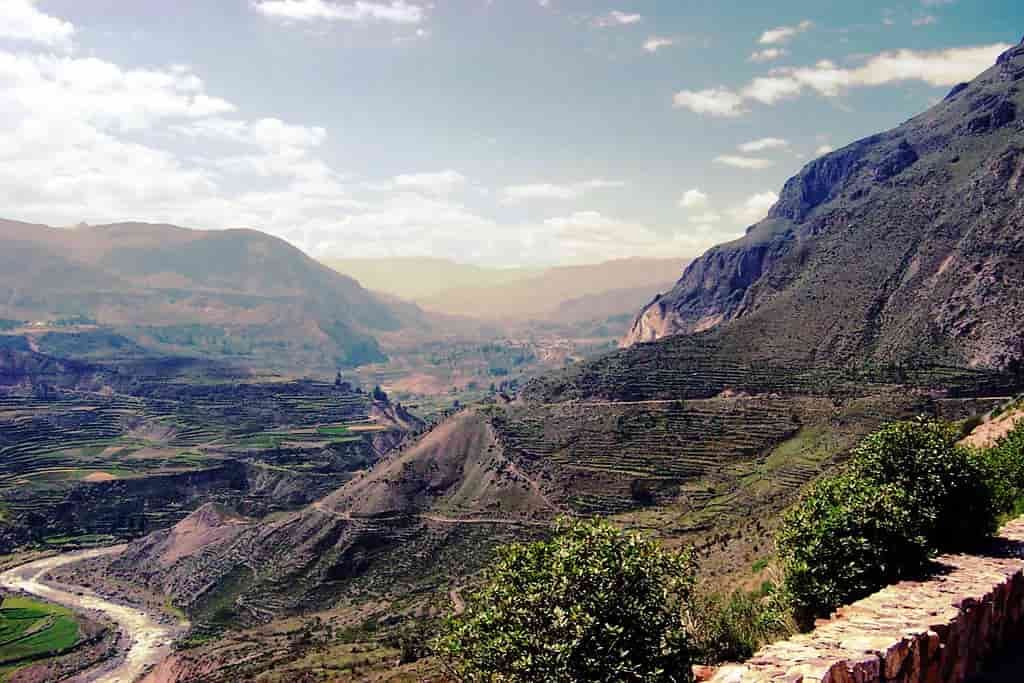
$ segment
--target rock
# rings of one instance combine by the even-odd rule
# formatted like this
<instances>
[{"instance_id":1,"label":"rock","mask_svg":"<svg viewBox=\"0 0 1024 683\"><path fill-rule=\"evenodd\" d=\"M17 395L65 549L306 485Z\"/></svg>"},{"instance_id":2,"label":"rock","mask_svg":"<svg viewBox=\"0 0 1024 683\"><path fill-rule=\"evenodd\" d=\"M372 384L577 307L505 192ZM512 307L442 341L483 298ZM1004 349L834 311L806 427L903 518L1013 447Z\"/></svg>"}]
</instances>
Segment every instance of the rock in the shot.
<instances>
[{"instance_id":1,"label":"rock","mask_svg":"<svg viewBox=\"0 0 1024 683\"><path fill-rule=\"evenodd\" d=\"M915 150L909 144L906 140L902 140L896 150L887 155L878 166L875 171L875 178L880 182L884 182L898 175L918 161L919 157Z\"/></svg>"},{"instance_id":2,"label":"rock","mask_svg":"<svg viewBox=\"0 0 1024 683\"><path fill-rule=\"evenodd\" d=\"M954 98L959 94L969 87L969 83L964 82L956 85L951 89L949 93L945 96L944 101L948 101Z\"/></svg>"}]
</instances>

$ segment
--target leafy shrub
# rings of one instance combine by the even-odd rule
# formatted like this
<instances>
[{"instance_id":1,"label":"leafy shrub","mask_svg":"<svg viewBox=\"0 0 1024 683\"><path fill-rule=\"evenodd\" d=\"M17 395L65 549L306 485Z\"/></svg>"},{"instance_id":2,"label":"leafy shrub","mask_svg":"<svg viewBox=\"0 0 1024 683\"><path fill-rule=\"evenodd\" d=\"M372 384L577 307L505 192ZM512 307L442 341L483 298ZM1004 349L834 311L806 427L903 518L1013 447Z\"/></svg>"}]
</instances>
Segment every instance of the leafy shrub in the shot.
<instances>
[{"instance_id":1,"label":"leafy shrub","mask_svg":"<svg viewBox=\"0 0 1024 683\"><path fill-rule=\"evenodd\" d=\"M1020 421L1014 429L995 443L992 447L979 451L976 455L985 468L987 481L993 493L997 510L1005 516L1016 516L1024 512L1024 421Z\"/></svg>"},{"instance_id":2,"label":"leafy shrub","mask_svg":"<svg viewBox=\"0 0 1024 683\"><path fill-rule=\"evenodd\" d=\"M958 445L959 431L951 424L933 420L919 420L891 423L865 439L854 452L852 467L854 474L878 485L892 484L906 492L911 515L920 523L933 551L964 550L976 545L996 531L996 512L992 492L987 484L985 468L967 449Z\"/></svg>"},{"instance_id":3,"label":"leafy shrub","mask_svg":"<svg viewBox=\"0 0 1024 683\"><path fill-rule=\"evenodd\" d=\"M691 681L690 649L683 621L683 606L690 598L695 578L691 554L669 552L639 535L624 534L605 521L562 521L551 540L503 547L495 564L486 572L485 585L468 599L465 612L448 620L435 646L458 679L466 681Z\"/></svg>"},{"instance_id":4,"label":"leafy shrub","mask_svg":"<svg viewBox=\"0 0 1024 683\"><path fill-rule=\"evenodd\" d=\"M714 593L694 596L687 614L688 618L694 659L703 664L713 665L733 661L741 661L749 658L764 645L789 635L796 630L787 596L772 583L767 582L760 592L750 592L738 590L729 595Z\"/></svg>"},{"instance_id":5,"label":"leafy shrub","mask_svg":"<svg viewBox=\"0 0 1024 683\"><path fill-rule=\"evenodd\" d=\"M923 567L930 555L927 539L911 514L908 495L897 486L876 484L847 473L818 482L785 517L778 539L778 548L785 561L785 585L792 597L794 607L801 621L826 614L835 607L866 595Z\"/></svg>"},{"instance_id":6,"label":"leafy shrub","mask_svg":"<svg viewBox=\"0 0 1024 683\"><path fill-rule=\"evenodd\" d=\"M965 550L988 537L996 528L996 503L986 465L957 443L957 429L936 421L918 420L888 425L865 439L855 452L847 472L818 482L786 516L777 540L785 565L785 584L801 619L824 615L837 606L865 596L889 584L920 571L939 550Z\"/></svg>"}]
</instances>

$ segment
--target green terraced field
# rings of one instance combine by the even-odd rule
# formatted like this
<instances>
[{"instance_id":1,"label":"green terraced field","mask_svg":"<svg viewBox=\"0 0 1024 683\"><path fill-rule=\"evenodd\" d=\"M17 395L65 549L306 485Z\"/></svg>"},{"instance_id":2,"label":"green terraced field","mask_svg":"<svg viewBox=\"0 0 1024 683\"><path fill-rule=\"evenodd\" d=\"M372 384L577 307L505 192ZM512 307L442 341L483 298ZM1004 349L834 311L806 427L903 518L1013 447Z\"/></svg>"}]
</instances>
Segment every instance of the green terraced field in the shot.
<instances>
[{"instance_id":1,"label":"green terraced field","mask_svg":"<svg viewBox=\"0 0 1024 683\"><path fill-rule=\"evenodd\" d=\"M215 382L191 383L165 382L136 386L131 395L53 389L44 396L0 390L0 512L0 549L10 550L28 542L51 544L53 538L68 539L69 546L94 534L119 538L132 537L172 523L206 500L242 505L245 514L258 515L298 507L330 492L379 458L388 444L401 440L386 433L395 427L371 421L369 396L323 383L299 381L260 383Z\"/></svg>"},{"instance_id":2,"label":"green terraced field","mask_svg":"<svg viewBox=\"0 0 1024 683\"><path fill-rule=\"evenodd\" d=\"M4 602L0 614L0 680L22 666L39 658L69 651L80 642L79 626L71 611L62 607L21 597L9 597Z\"/></svg>"}]
</instances>

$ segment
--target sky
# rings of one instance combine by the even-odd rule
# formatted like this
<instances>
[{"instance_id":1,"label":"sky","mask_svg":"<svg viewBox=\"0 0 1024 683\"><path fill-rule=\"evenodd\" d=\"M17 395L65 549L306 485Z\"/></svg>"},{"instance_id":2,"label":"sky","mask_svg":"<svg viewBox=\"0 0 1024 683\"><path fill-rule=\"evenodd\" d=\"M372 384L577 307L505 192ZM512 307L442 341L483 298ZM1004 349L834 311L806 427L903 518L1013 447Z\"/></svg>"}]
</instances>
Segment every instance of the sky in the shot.
<instances>
[{"instance_id":1,"label":"sky","mask_svg":"<svg viewBox=\"0 0 1024 683\"><path fill-rule=\"evenodd\" d=\"M586 263L631 256L695 256L717 243L736 238L768 211L784 181L817 156L897 124L936 103L950 87L981 72L1024 33L1024 4L1018 0L925 0L841 2L694 0L176 0L0 0L0 217L63 226L137 220L209 229L252 227L286 239L316 258L435 256L488 266L535 266Z\"/></svg>"}]
</instances>

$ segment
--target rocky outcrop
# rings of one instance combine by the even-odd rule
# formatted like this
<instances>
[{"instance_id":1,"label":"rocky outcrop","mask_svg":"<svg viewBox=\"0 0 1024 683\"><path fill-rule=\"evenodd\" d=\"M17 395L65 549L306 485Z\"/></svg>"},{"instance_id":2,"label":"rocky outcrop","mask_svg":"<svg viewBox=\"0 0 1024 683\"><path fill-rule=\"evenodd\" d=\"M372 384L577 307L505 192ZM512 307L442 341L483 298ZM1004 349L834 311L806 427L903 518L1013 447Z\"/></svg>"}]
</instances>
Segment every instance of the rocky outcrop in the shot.
<instances>
[{"instance_id":1,"label":"rocky outcrop","mask_svg":"<svg viewBox=\"0 0 1024 683\"><path fill-rule=\"evenodd\" d=\"M1024 519L1009 524L989 552L975 555L954 555L938 557L936 574L926 581L901 583L839 610L830 620L820 623L813 632L765 647L746 664L725 666L712 678L713 683L764 683L783 681L790 683L961 683L981 671L994 655L1024 636Z\"/></svg>"},{"instance_id":2,"label":"rocky outcrop","mask_svg":"<svg viewBox=\"0 0 1024 683\"><path fill-rule=\"evenodd\" d=\"M636 343L649 342L679 333L698 332L710 329L735 316L743 303L748 288L759 279L769 264L788 248L790 237L787 220L775 220L756 227L746 236L737 241L716 247L688 266L679 282L670 292L655 299L639 314L621 345L627 347Z\"/></svg>"},{"instance_id":3,"label":"rocky outcrop","mask_svg":"<svg viewBox=\"0 0 1024 683\"><path fill-rule=\"evenodd\" d=\"M940 104L891 131L869 137L811 162L785 185L767 217L734 242L714 247L688 267L675 287L641 311L622 343L626 347L675 335L713 330L727 339L727 346L766 357L839 362L937 362L961 365L1005 367L1024 358L1024 345L1013 345L1024 333L1019 293L1024 287L1024 207L1019 200L1024 181L1024 89L1024 44L1003 53L997 64L970 83L953 89Z\"/></svg>"}]
</instances>

